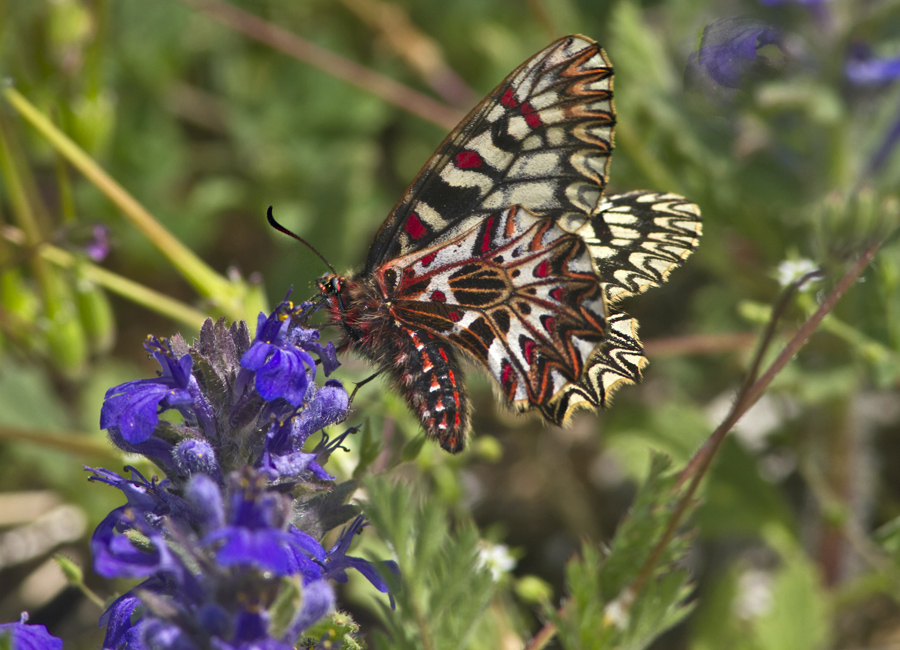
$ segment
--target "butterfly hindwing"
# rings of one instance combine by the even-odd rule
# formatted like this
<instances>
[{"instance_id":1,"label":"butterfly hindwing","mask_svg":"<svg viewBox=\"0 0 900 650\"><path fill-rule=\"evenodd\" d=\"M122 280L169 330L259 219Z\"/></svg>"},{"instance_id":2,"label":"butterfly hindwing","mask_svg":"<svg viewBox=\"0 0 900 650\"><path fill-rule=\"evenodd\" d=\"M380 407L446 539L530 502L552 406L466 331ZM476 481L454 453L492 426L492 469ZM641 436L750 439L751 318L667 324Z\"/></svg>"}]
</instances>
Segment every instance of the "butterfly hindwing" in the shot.
<instances>
[{"instance_id":1,"label":"butterfly hindwing","mask_svg":"<svg viewBox=\"0 0 900 650\"><path fill-rule=\"evenodd\" d=\"M592 214L589 228L583 228L581 232L591 250L598 272L606 287L607 297L613 302L641 293L666 281L670 272L682 264L698 245L701 233L700 211L696 205L675 194L643 191L606 196Z\"/></svg>"},{"instance_id":2,"label":"butterfly hindwing","mask_svg":"<svg viewBox=\"0 0 900 650\"><path fill-rule=\"evenodd\" d=\"M636 191L606 197L597 207L591 217L591 221L580 230L591 253L609 303L613 304L626 297L639 294L666 281L671 271L681 265L699 244L701 229L699 207L676 194ZM606 340L592 355L581 378L565 387L548 403L541 406L542 414L551 422L562 425L576 409L605 407L617 389L624 385L639 382L643 368L647 363L637 331L637 321L610 305Z\"/></svg>"},{"instance_id":3,"label":"butterfly hindwing","mask_svg":"<svg viewBox=\"0 0 900 650\"><path fill-rule=\"evenodd\" d=\"M517 205L493 214L454 239L392 261L379 270L382 275L392 269L399 282L391 295L396 319L451 341L487 367L508 399L522 411L540 405L581 376L590 356L605 337L606 300L586 243L580 236L567 232L552 221L538 217Z\"/></svg>"}]
</instances>

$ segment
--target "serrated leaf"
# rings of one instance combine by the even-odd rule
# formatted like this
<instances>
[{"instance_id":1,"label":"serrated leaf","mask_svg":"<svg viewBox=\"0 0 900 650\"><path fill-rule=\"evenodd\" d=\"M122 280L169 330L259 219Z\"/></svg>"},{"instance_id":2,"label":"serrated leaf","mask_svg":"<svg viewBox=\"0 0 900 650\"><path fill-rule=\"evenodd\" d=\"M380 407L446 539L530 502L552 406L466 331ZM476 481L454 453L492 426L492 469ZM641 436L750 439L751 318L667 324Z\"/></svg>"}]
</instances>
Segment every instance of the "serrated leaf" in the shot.
<instances>
[{"instance_id":1,"label":"serrated leaf","mask_svg":"<svg viewBox=\"0 0 900 650\"><path fill-rule=\"evenodd\" d=\"M396 600L396 610L383 612L387 636L376 638L375 647L396 649L429 647L436 649L457 650L468 647L494 593L494 584L488 571L480 567L478 560L479 535L470 523L457 521L452 531L448 527L449 513L445 506L433 500L425 502L420 493L403 484L393 484L379 478L365 481L370 499L363 509L378 532L395 552L400 571L399 576L386 576Z\"/></svg>"},{"instance_id":2,"label":"serrated leaf","mask_svg":"<svg viewBox=\"0 0 900 650\"><path fill-rule=\"evenodd\" d=\"M582 557L569 563L566 572L569 598L560 612L546 612L557 627L559 640L563 647L575 649L592 648L642 649L646 647L662 633L685 618L691 608L686 602L691 590L687 573L677 565L686 556L687 540L684 535L676 535L666 546L647 577L635 592L634 587L664 533L682 493L676 486L677 476L666 473L670 462L662 456L654 455L648 479L640 489L628 515L621 524L604 558L595 547L587 545L582 549Z\"/></svg>"}]
</instances>

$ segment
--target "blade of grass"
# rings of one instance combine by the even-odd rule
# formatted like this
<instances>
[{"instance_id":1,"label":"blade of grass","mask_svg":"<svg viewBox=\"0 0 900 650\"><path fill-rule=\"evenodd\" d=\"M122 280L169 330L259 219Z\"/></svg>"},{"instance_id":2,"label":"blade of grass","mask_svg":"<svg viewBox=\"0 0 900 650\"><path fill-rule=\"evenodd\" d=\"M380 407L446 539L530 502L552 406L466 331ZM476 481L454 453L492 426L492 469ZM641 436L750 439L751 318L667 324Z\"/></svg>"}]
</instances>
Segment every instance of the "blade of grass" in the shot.
<instances>
[{"instance_id":1,"label":"blade of grass","mask_svg":"<svg viewBox=\"0 0 900 650\"><path fill-rule=\"evenodd\" d=\"M157 248L195 289L198 293L211 301L232 318L244 316L242 305L243 290L217 273L159 223L141 204L116 182L90 157L21 94L13 87L5 87L2 92L5 98L14 109L39 132L75 167L118 207L129 222L154 244Z\"/></svg>"},{"instance_id":2,"label":"blade of grass","mask_svg":"<svg viewBox=\"0 0 900 650\"><path fill-rule=\"evenodd\" d=\"M83 432L69 431L50 431L3 425L0 428L0 441L5 441L28 444L50 449L87 456L107 458L107 462L120 463L122 459L122 453L111 446L105 438L89 435Z\"/></svg>"},{"instance_id":3,"label":"blade of grass","mask_svg":"<svg viewBox=\"0 0 900 650\"><path fill-rule=\"evenodd\" d=\"M38 255L46 261L63 268L72 269L77 265L87 279L108 290L150 310L196 330L209 315L190 306L122 276L89 262L55 246L44 244L37 247ZM20 246L25 244L23 232L10 227L0 228L0 238Z\"/></svg>"}]
</instances>

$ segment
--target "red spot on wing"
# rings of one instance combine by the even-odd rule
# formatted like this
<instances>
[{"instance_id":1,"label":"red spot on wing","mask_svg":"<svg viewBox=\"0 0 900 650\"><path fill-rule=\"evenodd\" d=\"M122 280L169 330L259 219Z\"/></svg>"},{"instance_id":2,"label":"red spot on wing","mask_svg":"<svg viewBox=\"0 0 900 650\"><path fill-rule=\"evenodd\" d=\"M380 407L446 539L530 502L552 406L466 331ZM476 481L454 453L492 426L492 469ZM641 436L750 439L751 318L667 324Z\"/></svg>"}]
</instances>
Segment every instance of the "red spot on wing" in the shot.
<instances>
[{"instance_id":1,"label":"red spot on wing","mask_svg":"<svg viewBox=\"0 0 900 650\"><path fill-rule=\"evenodd\" d=\"M550 296L558 302L562 302L565 295L565 287L559 286L550 291Z\"/></svg>"},{"instance_id":2,"label":"red spot on wing","mask_svg":"<svg viewBox=\"0 0 900 650\"><path fill-rule=\"evenodd\" d=\"M459 312L455 311L451 311L450 313L449 311L448 318L453 322L457 322L461 320L462 316Z\"/></svg>"},{"instance_id":3,"label":"red spot on wing","mask_svg":"<svg viewBox=\"0 0 900 650\"><path fill-rule=\"evenodd\" d=\"M450 382L451 386L456 387L456 381L455 376L452 370L453 369L448 369L447 374L447 376Z\"/></svg>"},{"instance_id":4,"label":"red spot on wing","mask_svg":"<svg viewBox=\"0 0 900 650\"><path fill-rule=\"evenodd\" d=\"M523 353L526 359L529 364L533 363L534 355L537 346L535 342L530 339L526 339L525 343L523 347Z\"/></svg>"},{"instance_id":5,"label":"red spot on wing","mask_svg":"<svg viewBox=\"0 0 900 650\"><path fill-rule=\"evenodd\" d=\"M455 160L456 167L461 169L474 168L480 167L482 165L483 161L480 155L473 151L463 151L458 153Z\"/></svg>"},{"instance_id":6,"label":"red spot on wing","mask_svg":"<svg viewBox=\"0 0 900 650\"><path fill-rule=\"evenodd\" d=\"M535 276L540 278L544 278L549 276L550 272L550 265L548 260L543 260L537 267L535 270Z\"/></svg>"},{"instance_id":7,"label":"red spot on wing","mask_svg":"<svg viewBox=\"0 0 900 650\"><path fill-rule=\"evenodd\" d=\"M444 361L449 363L449 360L447 355L445 351L441 348L439 348L439 352L441 356Z\"/></svg>"},{"instance_id":8,"label":"red spot on wing","mask_svg":"<svg viewBox=\"0 0 900 650\"><path fill-rule=\"evenodd\" d=\"M423 266L427 267L433 262L437 255L437 251L435 251L421 258L421 262Z\"/></svg>"},{"instance_id":9,"label":"red spot on wing","mask_svg":"<svg viewBox=\"0 0 900 650\"><path fill-rule=\"evenodd\" d=\"M446 302L446 296L441 290L437 290L432 293L431 298L434 301L444 303Z\"/></svg>"},{"instance_id":10,"label":"red spot on wing","mask_svg":"<svg viewBox=\"0 0 900 650\"><path fill-rule=\"evenodd\" d=\"M501 104L507 107L514 107L518 105L518 103L515 98L514 92L512 87L509 87L503 94L501 98Z\"/></svg>"},{"instance_id":11,"label":"red spot on wing","mask_svg":"<svg viewBox=\"0 0 900 650\"><path fill-rule=\"evenodd\" d=\"M497 216L490 216L486 222L480 247L482 253L488 252L492 247L491 232Z\"/></svg>"},{"instance_id":12,"label":"red spot on wing","mask_svg":"<svg viewBox=\"0 0 900 650\"><path fill-rule=\"evenodd\" d=\"M427 233L427 228L422 222L417 214L413 211L406 221L405 228L407 232L412 239L419 239Z\"/></svg>"},{"instance_id":13,"label":"red spot on wing","mask_svg":"<svg viewBox=\"0 0 900 650\"><path fill-rule=\"evenodd\" d=\"M504 387L508 386L510 382L512 376L513 370L512 365L507 361L505 361L502 367L501 372L501 382Z\"/></svg>"},{"instance_id":14,"label":"red spot on wing","mask_svg":"<svg viewBox=\"0 0 900 650\"><path fill-rule=\"evenodd\" d=\"M556 319L551 316L541 316L541 322L545 329L550 336L554 335L555 329L555 324Z\"/></svg>"},{"instance_id":15,"label":"red spot on wing","mask_svg":"<svg viewBox=\"0 0 900 650\"><path fill-rule=\"evenodd\" d=\"M529 127L536 128L542 124L541 119L539 115L531 105L529 102L524 102L521 106L521 111Z\"/></svg>"}]
</instances>

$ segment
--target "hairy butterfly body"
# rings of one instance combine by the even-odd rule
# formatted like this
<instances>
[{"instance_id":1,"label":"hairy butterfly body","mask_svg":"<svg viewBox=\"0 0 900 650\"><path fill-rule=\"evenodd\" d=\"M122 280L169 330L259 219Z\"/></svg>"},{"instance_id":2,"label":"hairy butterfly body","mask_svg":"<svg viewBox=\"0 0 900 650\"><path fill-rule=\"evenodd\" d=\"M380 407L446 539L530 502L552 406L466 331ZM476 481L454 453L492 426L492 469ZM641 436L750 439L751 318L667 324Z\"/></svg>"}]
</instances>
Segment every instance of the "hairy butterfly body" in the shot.
<instances>
[{"instance_id":1,"label":"hairy butterfly body","mask_svg":"<svg viewBox=\"0 0 900 650\"><path fill-rule=\"evenodd\" d=\"M347 336L341 348L356 350L388 374L422 422L425 432L452 453L462 450L470 424L468 400L462 383L461 354L487 367L506 399L518 410L538 409L548 421L563 425L575 409L603 407L619 384L636 382L646 361L637 333L637 322L615 307L617 301L661 283L694 249L700 237L699 209L684 199L670 194L635 192L604 197L615 118L612 101L612 68L600 46L584 36L569 36L553 43L517 68L446 137L379 230L361 273L351 278L326 275L318 281L332 320L342 325Z\"/></svg>"}]
</instances>

